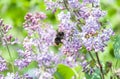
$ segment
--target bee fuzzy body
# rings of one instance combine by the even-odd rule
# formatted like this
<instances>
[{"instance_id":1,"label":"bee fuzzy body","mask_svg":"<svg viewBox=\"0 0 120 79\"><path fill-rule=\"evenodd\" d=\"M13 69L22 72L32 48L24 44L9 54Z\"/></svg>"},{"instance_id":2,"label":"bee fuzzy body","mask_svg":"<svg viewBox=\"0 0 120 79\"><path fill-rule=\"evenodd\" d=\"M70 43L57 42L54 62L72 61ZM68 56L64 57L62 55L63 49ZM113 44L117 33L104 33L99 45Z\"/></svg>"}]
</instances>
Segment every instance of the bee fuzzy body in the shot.
<instances>
[{"instance_id":1,"label":"bee fuzzy body","mask_svg":"<svg viewBox=\"0 0 120 79\"><path fill-rule=\"evenodd\" d=\"M59 32L56 34L55 43L57 45L58 45L63 42L61 41L64 37L64 32Z\"/></svg>"}]
</instances>

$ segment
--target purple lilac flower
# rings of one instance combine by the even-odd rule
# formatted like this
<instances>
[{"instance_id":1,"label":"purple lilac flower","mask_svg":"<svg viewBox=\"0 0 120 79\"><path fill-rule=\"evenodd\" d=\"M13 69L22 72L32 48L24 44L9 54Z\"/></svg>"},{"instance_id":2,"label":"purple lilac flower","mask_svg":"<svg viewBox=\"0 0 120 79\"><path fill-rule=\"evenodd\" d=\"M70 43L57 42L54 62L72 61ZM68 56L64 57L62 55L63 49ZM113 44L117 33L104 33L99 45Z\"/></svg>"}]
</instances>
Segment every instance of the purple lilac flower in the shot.
<instances>
[{"instance_id":1,"label":"purple lilac flower","mask_svg":"<svg viewBox=\"0 0 120 79\"><path fill-rule=\"evenodd\" d=\"M106 13L103 11L99 9L101 8L97 7L97 8L93 6L91 8L91 12L90 10L89 15L85 20L85 25L84 25L80 28L82 28L81 37L82 35L83 44L86 48L88 51L94 50L96 52L102 51L103 53L104 49L105 45L106 47L106 42L111 38L109 37L113 35L113 31L111 30L109 30L110 34L109 32L108 36L103 36L106 34L103 34L108 32L105 32L105 29L103 32L102 28L101 23L100 25L99 19L104 16L105 16ZM108 30L107 28L106 30Z\"/></svg>"},{"instance_id":2,"label":"purple lilac flower","mask_svg":"<svg viewBox=\"0 0 120 79\"><path fill-rule=\"evenodd\" d=\"M83 0L83 2L87 2L92 3L98 2L99 4L99 0Z\"/></svg>"},{"instance_id":3,"label":"purple lilac flower","mask_svg":"<svg viewBox=\"0 0 120 79\"><path fill-rule=\"evenodd\" d=\"M56 9L61 9L61 10L65 8L63 5L63 1L61 0L54 1L48 0L44 0L45 3L47 7L46 9L48 10L52 10L53 13L56 12Z\"/></svg>"},{"instance_id":4,"label":"purple lilac flower","mask_svg":"<svg viewBox=\"0 0 120 79\"><path fill-rule=\"evenodd\" d=\"M50 54L50 52L48 53L39 54L36 58L38 59L36 59L38 63L39 67L39 69L37 69L36 74L37 78L42 79L49 79L47 78L52 79L53 77L53 75L56 70L58 64L64 64L71 67L77 66L77 62L76 62L74 57L72 57L60 58L64 56L62 53L56 54L55 54L51 52ZM80 58L79 56L78 58Z\"/></svg>"},{"instance_id":5,"label":"purple lilac flower","mask_svg":"<svg viewBox=\"0 0 120 79\"><path fill-rule=\"evenodd\" d=\"M27 59L18 59L15 61L15 65L19 67L19 69L21 69L28 66L31 61L30 61Z\"/></svg>"},{"instance_id":6,"label":"purple lilac flower","mask_svg":"<svg viewBox=\"0 0 120 79\"><path fill-rule=\"evenodd\" d=\"M12 26L5 24L4 24L2 19L0 19L0 27L1 31L4 31L2 32L7 33L12 27Z\"/></svg>"},{"instance_id":7,"label":"purple lilac flower","mask_svg":"<svg viewBox=\"0 0 120 79\"><path fill-rule=\"evenodd\" d=\"M25 74L24 73L23 78L28 79L33 79L33 76L32 78L29 74Z\"/></svg>"},{"instance_id":8,"label":"purple lilac flower","mask_svg":"<svg viewBox=\"0 0 120 79\"><path fill-rule=\"evenodd\" d=\"M25 49L25 51L21 50L17 51L19 52L19 56L21 56L21 58L20 59L16 59L15 64L15 65L19 67L20 69L25 67L29 65L30 62L35 61L36 61L36 56L39 55L39 57L37 58L42 58L40 57L42 54L40 56L39 53L43 53L48 52L49 48L49 46L53 45L54 43L54 39L56 35L54 34L56 34L55 30L53 30L52 26L48 25L50 24L44 24L43 22L39 22L46 17L45 14L41 13L37 13L33 14L29 13L28 15L27 13L25 20L26 18L25 24L24 22L25 28L28 32L30 35L30 36L25 38L23 42L23 46ZM33 38L31 37L35 34L38 34L39 37L37 38ZM38 50L40 51L38 51L34 50L37 49ZM34 52L32 51L36 51L36 54ZM34 49L33 48L34 46L36 48ZM33 27L33 25L35 26L37 27ZM45 64L47 64L46 62L45 60ZM46 55L47 56L45 53L44 56Z\"/></svg>"},{"instance_id":9,"label":"purple lilac flower","mask_svg":"<svg viewBox=\"0 0 120 79\"><path fill-rule=\"evenodd\" d=\"M63 44L60 49L61 56L54 54L49 51L49 46L51 46L54 44L54 40L56 36L56 32L51 25L43 22L43 18L44 20L46 18L45 14L38 13L32 14L30 13L26 15L25 20L26 20L24 24L25 28L28 32L30 37L25 39L23 44L25 49L25 55L21 50L20 56L24 57L18 61L16 65L20 66L22 68L27 66L31 61L35 61L38 62L39 69L41 69L40 77L38 78L43 79L52 78L52 75L55 71L56 66L60 63L67 64L65 65L73 66L73 62L75 65L77 62L77 58L79 58L79 51L83 45L85 46L88 51L94 50L96 52L103 51L107 41L109 40L111 35L113 35L113 34L112 30L101 30L101 25L99 21L99 19L107 14L98 7L99 3L99 0L85 0L81 3L78 2L78 0L68 0L68 5L67 3L68 8L73 8L71 9L66 14L64 11L59 14L58 15L58 20L60 21L58 29L58 31L61 31L65 33L65 35L62 41L63 43ZM49 9L51 9L55 12L59 5L60 6L65 9L65 6L63 1L50 1L44 0L47 5L48 10ZM80 31L76 28L78 28L77 23L79 22L73 22L71 19L71 15L74 14L78 21L79 20L84 20L84 25L81 26L82 31ZM81 63L81 64L87 73L89 70L91 74L94 70L91 68L87 67L88 65L89 64L85 65L84 63ZM32 46L35 46L36 49L38 49L40 50L36 52L36 55L33 54L33 50ZM67 57L62 59L59 57L62 57L64 53L65 55L66 53ZM31 37L38 33L38 37L37 38L33 38ZM72 12L73 12L75 8L77 8L76 13L71 13ZM87 5L90 4L94 4L90 6ZM21 63L25 65L21 66ZM32 56L33 58L33 59L31 58ZM47 74L48 76L45 75Z\"/></svg>"},{"instance_id":10,"label":"purple lilac flower","mask_svg":"<svg viewBox=\"0 0 120 79\"><path fill-rule=\"evenodd\" d=\"M53 79L53 74L49 71L43 71L43 69L37 69L36 68L35 73L36 78L41 79Z\"/></svg>"},{"instance_id":11,"label":"purple lilac flower","mask_svg":"<svg viewBox=\"0 0 120 79\"><path fill-rule=\"evenodd\" d=\"M48 47L54 44L54 40L56 36L56 31L53 28L52 26L48 25L44 29L42 29L41 30L39 28L38 33L40 37L38 40L41 45L40 45L40 48L42 50L45 49L44 51L49 48ZM48 29L48 28L50 28ZM45 49L45 48L47 48Z\"/></svg>"},{"instance_id":12,"label":"purple lilac flower","mask_svg":"<svg viewBox=\"0 0 120 79\"><path fill-rule=\"evenodd\" d=\"M107 14L104 10L103 12L100 8L92 8L92 10L91 14L94 18L98 19L105 16Z\"/></svg>"},{"instance_id":13,"label":"purple lilac flower","mask_svg":"<svg viewBox=\"0 0 120 79\"><path fill-rule=\"evenodd\" d=\"M3 79L4 78L2 74L0 74L0 79Z\"/></svg>"},{"instance_id":14,"label":"purple lilac flower","mask_svg":"<svg viewBox=\"0 0 120 79\"><path fill-rule=\"evenodd\" d=\"M64 45L61 50L63 50L61 51L69 56L73 56L71 55L78 53L80 48L81 48L82 44L80 43L80 39L76 37L74 38L73 36L73 39L66 41L67 40L63 40Z\"/></svg>"},{"instance_id":15,"label":"purple lilac flower","mask_svg":"<svg viewBox=\"0 0 120 79\"><path fill-rule=\"evenodd\" d=\"M7 66L7 64L4 58L0 56L0 72L1 72L8 69Z\"/></svg>"},{"instance_id":16,"label":"purple lilac flower","mask_svg":"<svg viewBox=\"0 0 120 79\"><path fill-rule=\"evenodd\" d=\"M60 22L58 30L64 32L68 37L70 35L72 30L75 28L76 24L77 23L75 23L70 20L71 16L69 12L68 13L60 12L62 13L58 14L58 18Z\"/></svg>"},{"instance_id":17,"label":"purple lilac flower","mask_svg":"<svg viewBox=\"0 0 120 79\"><path fill-rule=\"evenodd\" d=\"M26 50L31 51L32 50L32 46L36 46L35 41L34 43L34 39L26 37L23 42L23 46Z\"/></svg>"},{"instance_id":18,"label":"purple lilac flower","mask_svg":"<svg viewBox=\"0 0 120 79\"><path fill-rule=\"evenodd\" d=\"M53 45L55 36L56 36L56 32L55 31L51 25L46 23L46 24L43 22L42 21L43 18L44 20L46 16L44 15L46 14L41 13L37 13L33 14L29 13L26 15L25 21L26 20L24 24L25 28L28 32L30 35L30 36L35 34L35 33L39 35L39 38L31 39L33 38L27 38L32 40L30 40L31 42L32 43L28 42L28 44L36 44L36 46L38 46L39 51L45 51L43 52L47 51L47 50L50 45ZM30 45L25 45L28 46ZM41 18L42 16L42 19Z\"/></svg>"},{"instance_id":19,"label":"purple lilac flower","mask_svg":"<svg viewBox=\"0 0 120 79\"><path fill-rule=\"evenodd\" d=\"M1 35L0 39L1 37L0 42L2 42L2 45L6 45L6 43L9 44L14 44L18 43L15 38L12 38L14 37L10 34L8 34L9 30L13 29L12 28L12 26L10 25L4 24L3 20L1 18L0 21L0 35ZM15 40L12 40L13 39Z\"/></svg>"},{"instance_id":20,"label":"purple lilac flower","mask_svg":"<svg viewBox=\"0 0 120 79\"><path fill-rule=\"evenodd\" d=\"M81 47L81 45L80 40L78 36L75 35L77 35L77 31L75 30L76 24L76 23L71 22L70 18L70 16L71 18L70 13L64 14L66 13L61 12L58 16L58 17L60 21L59 29L57 30L64 32L65 34L64 39L61 41L63 41L63 45L61 49L62 52L66 54L72 55L77 52L78 52L78 51Z\"/></svg>"},{"instance_id":21,"label":"purple lilac flower","mask_svg":"<svg viewBox=\"0 0 120 79\"><path fill-rule=\"evenodd\" d=\"M35 56L35 54L34 54L30 51L25 50L27 51L19 50L18 51L20 58L15 60L14 64L16 64L14 65L19 67L19 69L21 69L28 66L33 60L34 62Z\"/></svg>"},{"instance_id":22,"label":"purple lilac flower","mask_svg":"<svg viewBox=\"0 0 120 79\"><path fill-rule=\"evenodd\" d=\"M84 3L90 3L94 4L95 7L98 7L100 4L100 0L83 0Z\"/></svg>"},{"instance_id":23,"label":"purple lilac flower","mask_svg":"<svg viewBox=\"0 0 120 79\"><path fill-rule=\"evenodd\" d=\"M110 38L110 36L114 35L113 31L110 29L104 29L103 31L99 32L99 34L96 33L95 35L95 33L91 34L93 33L89 34L88 33L88 37L86 37L87 34L84 35L83 33L84 38L83 36L82 40L83 38L83 43L87 50L92 51L90 50L95 50L95 52L103 51L102 52L104 51L104 47L108 44L106 44L107 42ZM95 32L96 32L96 31L95 30Z\"/></svg>"},{"instance_id":24,"label":"purple lilac flower","mask_svg":"<svg viewBox=\"0 0 120 79\"><path fill-rule=\"evenodd\" d=\"M42 54L38 54L37 60L39 67L44 66L49 67L47 66L52 66L54 64L56 63L54 63L56 59L54 59L55 57L55 55L51 53L52 54L44 53Z\"/></svg>"},{"instance_id":25,"label":"purple lilac flower","mask_svg":"<svg viewBox=\"0 0 120 79\"><path fill-rule=\"evenodd\" d=\"M89 14L90 16L90 11L91 9L84 4L81 4L79 9L78 10L78 14L76 14L78 20L79 19L84 19L88 18Z\"/></svg>"},{"instance_id":26,"label":"purple lilac flower","mask_svg":"<svg viewBox=\"0 0 120 79\"><path fill-rule=\"evenodd\" d=\"M12 73L8 72L6 76L4 76L0 75L2 77L0 79L34 79L31 77L27 74L21 75L17 72L16 73Z\"/></svg>"},{"instance_id":27,"label":"purple lilac flower","mask_svg":"<svg viewBox=\"0 0 120 79\"><path fill-rule=\"evenodd\" d=\"M93 47L95 52L103 51L102 52L104 51L104 47L107 46L102 42L101 38L98 37L94 38L94 40Z\"/></svg>"},{"instance_id":28,"label":"purple lilac flower","mask_svg":"<svg viewBox=\"0 0 120 79\"><path fill-rule=\"evenodd\" d=\"M89 17L86 21L86 23L82 28L82 32L89 34L94 34L98 31L96 30L100 30L100 24L99 23L94 17L90 16Z\"/></svg>"},{"instance_id":29,"label":"purple lilac flower","mask_svg":"<svg viewBox=\"0 0 120 79\"><path fill-rule=\"evenodd\" d=\"M47 78L52 79L53 77L53 75L56 70L57 65L60 63L62 63L60 60L60 56L51 52L52 53L48 52L50 53L45 53L41 54L41 53L37 55L36 59L37 57L36 61L38 62L39 69L36 71L36 74L37 78L42 79L49 79Z\"/></svg>"},{"instance_id":30,"label":"purple lilac flower","mask_svg":"<svg viewBox=\"0 0 120 79\"><path fill-rule=\"evenodd\" d=\"M54 8L55 10L56 6L56 3L48 0L44 0L44 2L45 2L47 6L47 10L52 9Z\"/></svg>"},{"instance_id":31,"label":"purple lilac flower","mask_svg":"<svg viewBox=\"0 0 120 79\"><path fill-rule=\"evenodd\" d=\"M39 27L41 26L40 20L42 20L46 18L46 15L43 13L41 12L37 13L39 12L35 13L34 16L32 13L28 13L25 17L26 22L25 20L24 25L24 26L26 30L27 30L30 35Z\"/></svg>"},{"instance_id":32,"label":"purple lilac flower","mask_svg":"<svg viewBox=\"0 0 120 79\"><path fill-rule=\"evenodd\" d=\"M114 35L114 33L112 29L110 27L109 29L105 29L101 32L103 33L97 36L101 37L102 41L107 42L110 38L111 35Z\"/></svg>"},{"instance_id":33,"label":"purple lilac flower","mask_svg":"<svg viewBox=\"0 0 120 79\"><path fill-rule=\"evenodd\" d=\"M81 61L81 65L83 70L82 71L90 74L91 75L94 71L95 70L92 66L91 68L90 65L87 61L83 61L82 63Z\"/></svg>"},{"instance_id":34,"label":"purple lilac flower","mask_svg":"<svg viewBox=\"0 0 120 79\"><path fill-rule=\"evenodd\" d=\"M80 4L79 1L80 0L68 0L68 2L72 9L73 8L78 8Z\"/></svg>"},{"instance_id":35,"label":"purple lilac flower","mask_svg":"<svg viewBox=\"0 0 120 79\"><path fill-rule=\"evenodd\" d=\"M28 66L30 62L31 63L33 61L39 62L38 63L39 69L42 66L50 66L56 63L58 62L54 60L57 60L53 58L57 57L56 58L58 57L55 56L51 54L47 54L49 53L48 49L49 51L49 46L53 45L54 43L54 39L56 36L56 32L52 27L51 25L43 23L42 21L43 17L45 17L45 13L44 15L40 13L39 15L38 13L36 14L37 13L33 14L30 13L26 15L26 20L24 24L25 25L25 29L28 31L29 35L29 36L25 38L23 42L23 46L25 50L18 50L18 51L20 58L16 59L15 61L15 65L19 67L19 69L21 69ZM38 37L37 38L33 38L32 36L36 35L34 34L38 34ZM34 28L32 25L36 26L38 26ZM41 20L41 15L42 17L42 18ZM34 46L34 50L33 48ZM37 53L34 53L35 52Z\"/></svg>"},{"instance_id":36,"label":"purple lilac flower","mask_svg":"<svg viewBox=\"0 0 120 79\"><path fill-rule=\"evenodd\" d=\"M35 56L28 53L24 55L24 58L18 59L16 59L14 63L16 64L14 65L19 67L19 69L21 69L28 66L33 60L34 62L34 58Z\"/></svg>"}]
</instances>

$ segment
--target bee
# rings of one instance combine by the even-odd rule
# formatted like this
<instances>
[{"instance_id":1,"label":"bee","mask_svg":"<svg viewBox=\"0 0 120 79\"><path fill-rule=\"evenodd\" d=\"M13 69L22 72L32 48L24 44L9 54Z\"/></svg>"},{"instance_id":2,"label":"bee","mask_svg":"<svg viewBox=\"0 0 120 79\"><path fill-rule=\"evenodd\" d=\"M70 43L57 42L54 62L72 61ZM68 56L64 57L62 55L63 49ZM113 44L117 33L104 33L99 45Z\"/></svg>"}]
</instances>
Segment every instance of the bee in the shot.
<instances>
[{"instance_id":1,"label":"bee","mask_svg":"<svg viewBox=\"0 0 120 79\"><path fill-rule=\"evenodd\" d=\"M55 43L57 45L58 45L63 42L61 41L64 37L64 32L59 32L56 34Z\"/></svg>"}]
</instances>

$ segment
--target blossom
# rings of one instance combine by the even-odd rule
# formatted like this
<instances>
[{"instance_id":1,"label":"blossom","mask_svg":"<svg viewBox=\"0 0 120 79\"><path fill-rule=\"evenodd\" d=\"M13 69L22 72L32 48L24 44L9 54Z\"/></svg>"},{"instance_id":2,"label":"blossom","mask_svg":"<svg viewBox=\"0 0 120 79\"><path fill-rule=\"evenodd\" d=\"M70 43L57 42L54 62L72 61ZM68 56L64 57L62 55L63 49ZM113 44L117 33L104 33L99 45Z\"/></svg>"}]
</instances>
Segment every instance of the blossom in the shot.
<instances>
[{"instance_id":1,"label":"blossom","mask_svg":"<svg viewBox=\"0 0 120 79\"><path fill-rule=\"evenodd\" d=\"M106 15L106 13L100 9L99 4L99 0L84 0L81 2L78 1L80 0L65 0L67 1L61 0L54 1L48 0L44 0L47 6L47 9L51 9L54 12L58 9L56 8L60 8L64 9L58 14L58 21L59 19L58 28L58 32L62 32L65 34L64 35L61 40L62 44L59 49L59 51L60 52L56 53L50 50L50 46L54 46L56 35L57 37L57 32L56 32L51 24L43 22L46 17L46 15L44 13L40 12L32 13L28 13L25 17L24 27L28 33L28 35L24 40L22 44L24 49L18 51L20 57L19 58L15 60L15 66L18 66L19 69L21 69L28 66L32 61L34 61L38 63L38 67L36 71L36 77L40 79L52 79L53 77L54 72L56 71L57 65L61 63L69 66L72 67L81 65L83 67L83 71L85 72L89 72L90 74L94 72L94 67L91 67L89 62L85 61L85 55L84 57L80 51L80 48L81 50L83 46L88 50L86 51L93 51L95 52L104 51L104 47L107 46L107 42L109 41L111 36L114 35L113 31L110 29L103 28L100 22L98 20ZM27 75L25 75L27 79L28 78L32 78ZM65 9L69 10L66 13Z\"/></svg>"},{"instance_id":2,"label":"blossom","mask_svg":"<svg viewBox=\"0 0 120 79\"><path fill-rule=\"evenodd\" d=\"M18 50L19 56L19 58L15 60L14 65L19 67L19 69L21 69L28 66L32 61L34 61L35 56L31 51L27 51L26 49L26 51Z\"/></svg>"},{"instance_id":3,"label":"blossom","mask_svg":"<svg viewBox=\"0 0 120 79\"><path fill-rule=\"evenodd\" d=\"M43 71L43 69L36 68L38 69L34 69L34 74L36 78L41 79L49 79L47 78L52 79L53 78L53 74L52 73L47 71Z\"/></svg>"},{"instance_id":4,"label":"blossom","mask_svg":"<svg viewBox=\"0 0 120 79\"><path fill-rule=\"evenodd\" d=\"M3 79L4 78L2 74L0 74L0 79Z\"/></svg>"},{"instance_id":5,"label":"blossom","mask_svg":"<svg viewBox=\"0 0 120 79\"><path fill-rule=\"evenodd\" d=\"M95 7L96 6L99 6L100 4L100 0L83 0L84 3L93 3Z\"/></svg>"},{"instance_id":6,"label":"blossom","mask_svg":"<svg viewBox=\"0 0 120 79\"><path fill-rule=\"evenodd\" d=\"M8 69L7 66L7 64L4 58L0 56L0 70L1 72Z\"/></svg>"},{"instance_id":7,"label":"blossom","mask_svg":"<svg viewBox=\"0 0 120 79\"><path fill-rule=\"evenodd\" d=\"M12 28L12 26L4 23L4 22L1 18L0 21L0 35L1 35L0 39L1 37L0 42L1 42L3 46L7 44L12 44L10 45L18 43L18 41L16 39L18 38L15 38L11 35L13 34L8 34L8 33Z\"/></svg>"},{"instance_id":8,"label":"blossom","mask_svg":"<svg viewBox=\"0 0 120 79\"><path fill-rule=\"evenodd\" d=\"M68 2L72 9L73 8L78 8L80 4L79 5L79 0L68 0Z\"/></svg>"},{"instance_id":9,"label":"blossom","mask_svg":"<svg viewBox=\"0 0 120 79\"><path fill-rule=\"evenodd\" d=\"M96 30L100 30L101 25L100 24L94 17L90 16L89 17L86 21L85 25L82 27L82 30L84 33L91 34L89 33L94 34L98 31Z\"/></svg>"},{"instance_id":10,"label":"blossom","mask_svg":"<svg viewBox=\"0 0 120 79\"><path fill-rule=\"evenodd\" d=\"M28 66L31 61L30 61L27 59L23 59L21 60L17 60L15 61L15 65L19 67L19 69L21 69Z\"/></svg>"},{"instance_id":11,"label":"blossom","mask_svg":"<svg viewBox=\"0 0 120 79\"><path fill-rule=\"evenodd\" d=\"M57 9L61 9L61 10L65 8L63 5L63 0L52 1L50 0L44 0L45 3L47 7L46 9L48 10L52 10L53 13L56 12Z\"/></svg>"},{"instance_id":12,"label":"blossom","mask_svg":"<svg viewBox=\"0 0 120 79\"><path fill-rule=\"evenodd\" d=\"M1 78L0 79L34 79L31 77L27 74L21 75L17 72L16 73L12 73L8 72L6 76L4 76Z\"/></svg>"}]
</instances>

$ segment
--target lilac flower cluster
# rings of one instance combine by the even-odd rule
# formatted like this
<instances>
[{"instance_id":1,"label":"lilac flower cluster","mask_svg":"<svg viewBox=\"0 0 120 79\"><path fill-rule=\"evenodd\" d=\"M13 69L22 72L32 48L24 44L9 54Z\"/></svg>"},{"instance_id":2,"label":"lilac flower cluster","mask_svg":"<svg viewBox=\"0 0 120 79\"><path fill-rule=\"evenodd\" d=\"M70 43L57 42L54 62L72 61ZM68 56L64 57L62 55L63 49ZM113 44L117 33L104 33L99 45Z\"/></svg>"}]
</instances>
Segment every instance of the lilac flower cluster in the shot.
<instances>
[{"instance_id":1,"label":"lilac flower cluster","mask_svg":"<svg viewBox=\"0 0 120 79\"><path fill-rule=\"evenodd\" d=\"M106 47L106 42L109 40L111 35L114 35L113 31L110 29L103 29L102 31L102 27L99 21L98 21L100 17L101 17L103 16L99 14L100 12L97 14L97 11L96 14L92 15L89 16L87 20L86 18L86 23L85 24L82 28L82 33L80 34L84 37L82 37L83 43L88 51L94 50L96 52L102 51L103 53L104 50L105 45ZM108 36L104 36L106 35L106 32ZM103 40L106 39L108 40ZM101 13L102 15L102 12ZM97 16L94 16L95 15Z\"/></svg>"},{"instance_id":2,"label":"lilac flower cluster","mask_svg":"<svg viewBox=\"0 0 120 79\"><path fill-rule=\"evenodd\" d=\"M62 40L61 38L61 43L62 43L59 49L59 52L57 53L51 50L50 47L55 45L55 40L57 33L49 23L45 23L43 19L46 19L46 15L44 13L40 12L33 13L29 13L25 16L24 29L28 32L28 36L25 37L22 44L24 49L18 49L18 57L13 64L19 68L19 70L24 68L28 66L30 63L34 61L38 63L38 66L35 72L35 77L39 79L53 79L53 75L56 70L58 64L62 63L68 66L73 67L81 65L83 67L83 71L85 72L89 72L90 74L94 72L94 68L90 66L90 65L85 59L85 55L80 51L84 46L87 50L88 51L92 51L97 52L104 51L104 47L107 46L107 42L114 33L111 28L103 28L101 22L98 20L106 15L106 13L105 12L101 10L99 6L100 2L99 0L84 0L80 2L79 0L58 0L54 1L50 0L44 0L47 6L47 10L51 10L55 13L58 8L62 10L61 11L58 15L59 24L58 25L58 32L64 32L64 36ZM3 44L6 44L11 43L12 35L8 36L8 32L11 28L10 26L3 24L3 20L0 19L0 26L1 38ZM20 75L17 73L8 73L7 76L0 75L0 79L3 78L8 79L31 79L33 78L28 75L30 74ZM7 69L7 65L4 59L0 56L0 71L3 71ZM16 42L15 40L14 43Z\"/></svg>"},{"instance_id":3,"label":"lilac flower cluster","mask_svg":"<svg viewBox=\"0 0 120 79\"><path fill-rule=\"evenodd\" d=\"M64 56L62 53L58 54L56 52L56 54L49 49L49 47L54 45L55 43L54 41L56 36L56 32L50 24L46 24L43 19L45 19L45 14L41 13L35 13L33 14L29 13L25 16L25 20L26 20L24 24L26 31L27 29L28 35L24 40L23 43L24 50L18 50L19 58L15 60L15 66L18 66L20 70L21 69L28 66L32 61L36 61L38 64L39 69L38 67L38 69L40 73L36 73L38 74L37 78L42 79L49 79L47 78L52 79L53 77L53 75L56 70L57 65L61 63L64 64L71 66L73 66L72 62L73 64L75 61L71 60L74 58L60 58ZM69 26L64 25L67 27ZM48 76L45 75L47 74ZM42 15L42 19L41 17ZM74 41L73 43L75 43Z\"/></svg>"},{"instance_id":4,"label":"lilac flower cluster","mask_svg":"<svg viewBox=\"0 0 120 79\"><path fill-rule=\"evenodd\" d=\"M68 11L67 15L66 13L65 15L64 10L59 14L58 13L58 18L60 21L59 30L65 32L66 36L65 34L65 40L67 37L67 40L65 41L69 42L67 41L73 38L71 38L69 39L68 37L72 37L77 40L77 39L78 36L79 40L78 38L78 42L77 44L81 42L82 43L78 45L78 49L77 47L76 50L80 49L80 46L83 45L85 46L88 51L94 50L96 52L103 51L105 46L106 46L106 42L110 39L110 36L114 34L112 30L108 29L103 29L101 23L100 24L99 19L105 16L106 14L105 12L100 9L99 5L98 5L101 2L98 0L83 0L83 2L79 2L78 0L63 0L63 3L65 4L62 4L64 8L65 6ZM77 37L74 37L72 36L75 34L73 33L78 31L78 27L81 28L82 31L77 33ZM106 35L104 31L109 31L107 38L106 36L102 36L102 35ZM76 21L72 21L72 17L75 17ZM62 5L60 4L59 4L56 0L56 4L58 5ZM67 43L63 45L67 45L70 46L69 44L69 43ZM83 24L78 26L78 22L80 25L80 23ZM104 37L104 39L109 39L107 40L103 40L103 38ZM70 44L74 45L71 42ZM68 47L65 49L68 50ZM97 5L99 6L93 6L96 5ZM80 22L84 21L83 22L83 23ZM99 39L99 43L98 41ZM80 39L81 38L83 39Z\"/></svg>"},{"instance_id":5,"label":"lilac flower cluster","mask_svg":"<svg viewBox=\"0 0 120 79\"><path fill-rule=\"evenodd\" d=\"M54 30L53 31L52 27L47 24L43 23L42 20L46 17L45 14L41 13L35 13L34 15L29 13L29 14L26 15L25 20L26 20L24 24L26 30L28 31L29 35L29 36L25 38L23 42L23 46L25 49L25 51L21 50L17 51L19 52L19 56L22 56L22 59L18 59L15 61L15 65L18 66L20 67L18 68L22 68L28 66L30 62L40 60L38 59L43 57L38 57L39 55L37 54L41 53L40 54L48 52L49 46L53 44L54 42L55 34L56 34ZM35 35L39 37L33 38L32 38L34 35L35 37ZM33 47L37 49L37 50L34 50ZM34 52L36 51L36 55ZM53 38L51 37L52 35L53 37ZM47 29L48 28L50 29ZM37 57L39 58L36 58Z\"/></svg>"},{"instance_id":6,"label":"lilac flower cluster","mask_svg":"<svg viewBox=\"0 0 120 79\"><path fill-rule=\"evenodd\" d=\"M18 68L21 69L28 66L30 62L31 63L33 61L34 57L33 56L29 51L25 51L25 52L21 50L21 52L19 49L19 55L20 59L16 59L15 62L15 66L16 66L20 67ZM20 55L21 53L22 55L23 56Z\"/></svg>"},{"instance_id":7,"label":"lilac flower cluster","mask_svg":"<svg viewBox=\"0 0 120 79\"><path fill-rule=\"evenodd\" d=\"M64 14L66 13L60 12L62 13L58 14L58 19L60 20L59 29L57 30L64 32L65 34L64 39L61 41L63 41L63 45L61 49L61 51L69 56L74 55L72 54L78 53L79 49L81 48L82 44L80 41L80 39L78 35L79 32L78 31L76 28L76 23L75 23L70 20L71 16L70 13Z\"/></svg>"},{"instance_id":8,"label":"lilac flower cluster","mask_svg":"<svg viewBox=\"0 0 120 79\"><path fill-rule=\"evenodd\" d=\"M66 33L65 34L63 41L62 39L63 45L60 49L60 51L69 57L72 57L72 55L75 60L76 59L78 58L74 58L74 55L78 55L80 49L82 49L82 46L85 46L88 51L92 51L94 50L96 52L104 51L104 47L107 46L107 42L114 33L111 29L112 28L105 28L101 27L103 26L99 20L101 18L105 16L106 14L106 12L101 10L100 7L100 1L98 0L84 0L81 2L78 0L62 0L60 4L59 1L59 0L52 2L57 6L59 6L63 5L61 6L65 9L61 9L63 10L58 15L58 19L60 22L58 29L58 31ZM53 5L49 3L49 1L48 0L49 5L47 5L47 7L51 7L50 9L54 10L54 6L51 6ZM93 72L93 70L89 69L92 70L89 72ZM81 65L83 64L81 61ZM56 6L56 11L57 9L57 7ZM87 67L82 67L85 68ZM66 11L67 9L67 13Z\"/></svg>"}]
</instances>

